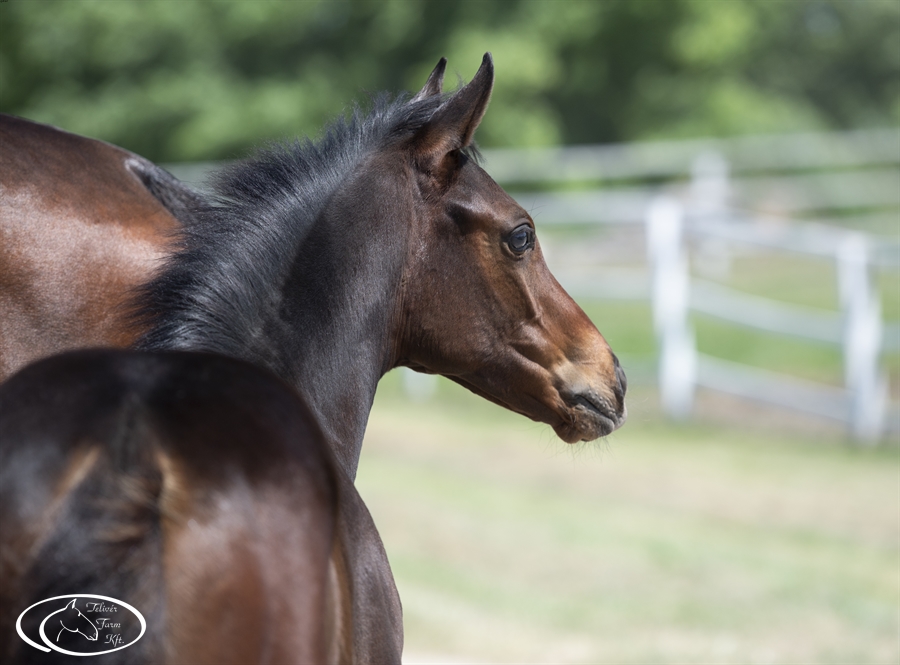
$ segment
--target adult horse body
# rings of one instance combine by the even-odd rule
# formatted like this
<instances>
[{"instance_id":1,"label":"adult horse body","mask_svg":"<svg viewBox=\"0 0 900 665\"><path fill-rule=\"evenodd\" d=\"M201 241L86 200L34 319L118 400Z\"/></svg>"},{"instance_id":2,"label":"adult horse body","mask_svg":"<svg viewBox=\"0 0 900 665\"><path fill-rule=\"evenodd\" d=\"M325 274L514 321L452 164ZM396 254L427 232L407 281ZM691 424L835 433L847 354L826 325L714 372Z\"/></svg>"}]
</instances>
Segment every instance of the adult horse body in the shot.
<instances>
[{"instance_id":1,"label":"adult horse body","mask_svg":"<svg viewBox=\"0 0 900 665\"><path fill-rule=\"evenodd\" d=\"M350 479L336 462L314 418L294 391L268 372L224 356L185 352L153 353L91 349L59 355L32 364L0 386L0 522L3 526L0 573L0 657L4 662L43 663L48 656L18 638L14 624L18 612L42 600L78 590L120 599L139 609L148 623L145 637L121 653L99 657L99 662L220 663L399 663L403 640L399 600L377 531ZM71 616L62 626L97 641L97 627ZM23 630L36 644L38 614Z\"/></svg>"},{"instance_id":2,"label":"adult horse body","mask_svg":"<svg viewBox=\"0 0 900 665\"><path fill-rule=\"evenodd\" d=\"M190 216L189 209L199 203L199 198L160 167L121 148L0 113L0 353L0 380L34 359L72 348L103 345L129 346L138 332L129 328L122 309L132 289L148 281L171 250L171 236Z\"/></svg>"}]
</instances>

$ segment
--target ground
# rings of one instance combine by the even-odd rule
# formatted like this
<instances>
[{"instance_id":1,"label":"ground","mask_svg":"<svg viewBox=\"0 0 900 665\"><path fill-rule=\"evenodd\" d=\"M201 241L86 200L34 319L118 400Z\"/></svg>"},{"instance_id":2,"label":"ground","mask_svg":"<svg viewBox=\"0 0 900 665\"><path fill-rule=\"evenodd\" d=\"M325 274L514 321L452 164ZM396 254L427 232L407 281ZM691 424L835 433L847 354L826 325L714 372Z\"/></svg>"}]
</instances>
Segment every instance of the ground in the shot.
<instances>
[{"instance_id":1,"label":"ground","mask_svg":"<svg viewBox=\"0 0 900 665\"><path fill-rule=\"evenodd\" d=\"M499 409L444 381L435 396L422 404L408 401L393 373L384 379L369 425L357 484L383 536L403 602L406 631L405 662L507 663L899 663L900 652L900 447L893 440L875 449L849 445L839 432L767 424L763 409L742 420L740 406L718 420L676 426L660 419L652 390L639 388L631 393L629 424L604 441L570 447L555 439L550 429Z\"/></svg>"}]
</instances>

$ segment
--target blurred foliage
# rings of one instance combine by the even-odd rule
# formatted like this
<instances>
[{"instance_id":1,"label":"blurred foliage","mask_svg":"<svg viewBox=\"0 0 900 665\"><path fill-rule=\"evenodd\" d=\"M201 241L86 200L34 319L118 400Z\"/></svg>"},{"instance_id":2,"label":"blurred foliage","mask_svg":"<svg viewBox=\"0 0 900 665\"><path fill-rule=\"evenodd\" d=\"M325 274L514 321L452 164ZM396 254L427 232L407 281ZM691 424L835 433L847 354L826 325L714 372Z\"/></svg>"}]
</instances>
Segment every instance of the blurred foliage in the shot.
<instances>
[{"instance_id":1,"label":"blurred foliage","mask_svg":"<svg viewBox=\"0 0 900 665\"><path fill-rule=\"evenodd\" d=\"M451 71L471 79L485 51L493 51L498 72L493 105L478 136L483 146L511 146L618 141L651 138L789 131L892 124L900 121L900 2L889 0L814 2L799 1L613 0L511 0L439 2L416 0L181 2L38 1L12 0L0 4L0 109L111 141L160 161L217 159L238 156L254 143L287 135L316 134L323 123L369 91L418 89L440 55L449 57Z\"/></svg>"}]
</instances>

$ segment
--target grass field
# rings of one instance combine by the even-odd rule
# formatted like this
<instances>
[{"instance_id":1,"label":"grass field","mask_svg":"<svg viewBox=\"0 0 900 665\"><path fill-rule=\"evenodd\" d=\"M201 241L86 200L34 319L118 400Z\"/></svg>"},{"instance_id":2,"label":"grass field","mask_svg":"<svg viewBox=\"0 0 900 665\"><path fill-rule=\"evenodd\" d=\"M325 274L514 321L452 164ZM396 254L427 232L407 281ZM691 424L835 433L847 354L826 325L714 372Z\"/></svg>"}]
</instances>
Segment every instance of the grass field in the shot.
<instances>
[{"instance_id":1,"label":"grass field","mask_svg":"<svg viewBox=\"0 0 900 665\"><path fill-rule=\"evenodd\" d=\"M900 450L895 444L867 450L848 446L835 437L818 441L798 435L777 437L759 426L672 426L657 419L651 392L631 395L629 424L604 442L567 448L551 431L472 396L444 381L432 401L412 405L400 393L396 374L384 379L369 425L357 484L384 538L404 606L407 662L497 663L899 663L900 652Z\"/></svg>"}]
</instances>

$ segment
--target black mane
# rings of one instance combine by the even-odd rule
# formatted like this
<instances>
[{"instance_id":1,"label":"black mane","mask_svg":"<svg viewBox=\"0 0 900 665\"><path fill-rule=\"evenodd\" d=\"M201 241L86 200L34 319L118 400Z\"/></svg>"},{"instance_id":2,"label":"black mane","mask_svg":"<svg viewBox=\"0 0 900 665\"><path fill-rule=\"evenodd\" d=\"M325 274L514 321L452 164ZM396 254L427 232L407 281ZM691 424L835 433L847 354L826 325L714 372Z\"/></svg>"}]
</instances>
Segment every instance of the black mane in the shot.
<instances>
[{"instance_id":1,"label":"black mane","mask_svg":"<svg viewBox=\"0 0 900 665\"><path fill-rule=\"evenodd\" d=\"M426 123L444 99L442 94L411 101L406 94L391 98L383 93L374 99L369 113L355 105L349 118L343 117L332 123L317 142L306 139L268 147L247 160L225 168L212 178L213 192L207 203L194 210L194 222L183 230L176 252L159 275L137 293L135 319L147 332L136 345L143 350L186 349L214 351L262 363L279 370L271 349L267 348L263 327L279 311L281 288L311 227L335 190L366 154L411 136Z\"/></svg>"}]
</instances>

